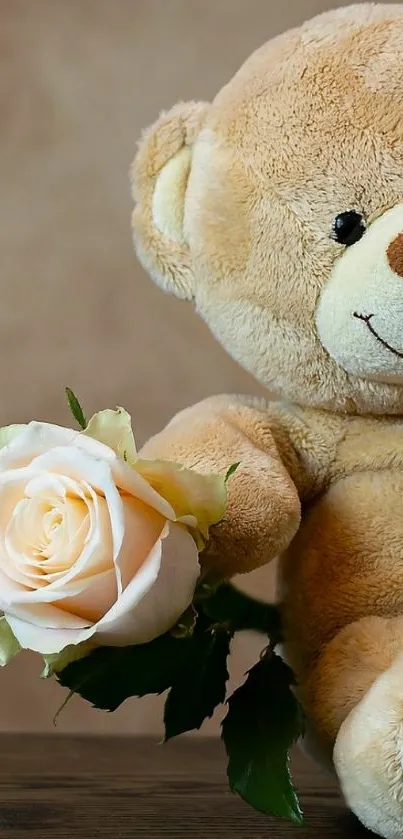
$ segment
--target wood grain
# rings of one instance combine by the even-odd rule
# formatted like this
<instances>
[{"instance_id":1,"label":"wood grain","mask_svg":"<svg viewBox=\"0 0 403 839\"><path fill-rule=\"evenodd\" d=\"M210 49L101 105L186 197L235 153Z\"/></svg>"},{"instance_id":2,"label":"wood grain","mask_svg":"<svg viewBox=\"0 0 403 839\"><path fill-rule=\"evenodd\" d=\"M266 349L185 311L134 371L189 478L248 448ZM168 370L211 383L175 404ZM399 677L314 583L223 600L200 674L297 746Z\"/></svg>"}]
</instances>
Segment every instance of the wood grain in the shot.
<instances>
[{"instance_id":1,"label":"wood grain","mask_svg":"<svg viewBox=\"0 0 403 839\"><path fill-rule=\"evenodd\" d=\"M143 739L131 738L1 735L0 740L0 839L94 839L205 839L277 839L294 836L300 839L334 837L366 837L366 833L346 810L332 781L324 777L300 755L295 758L294 773L306 813L306 825L301 828L259 815L228 791L225 773L225 757L220 741L213 739L185 739L162 746Z\"/></svg>"}]
</instances>

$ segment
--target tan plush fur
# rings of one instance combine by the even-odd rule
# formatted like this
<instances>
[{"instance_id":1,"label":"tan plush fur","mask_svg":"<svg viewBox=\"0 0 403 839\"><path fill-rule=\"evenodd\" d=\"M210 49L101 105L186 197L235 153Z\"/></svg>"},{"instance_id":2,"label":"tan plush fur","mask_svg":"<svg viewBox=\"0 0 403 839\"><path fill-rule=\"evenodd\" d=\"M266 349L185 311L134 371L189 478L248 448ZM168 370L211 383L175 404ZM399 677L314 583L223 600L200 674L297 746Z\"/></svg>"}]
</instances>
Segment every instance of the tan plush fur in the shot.
<instances>
[{"instance_id":1,"label":"tan plush fur","mask_svg":"<svg viewBox=\"0 0 403 839\"><path fill-rule=\"evenodd\" d=\"M198 311L227 350L280 398L278 402L258 403L245 397L217 396L183 412L144 447L145 456L170 458L203 471L224 470L234 461L242 463L230 483L227 519L215 531L203 560L208 569L227 576L252 569L280 554L279 590L286 630L285 654L295 670L308 722L306 747L324 762L333 762L349 805L366 825L388 839L403 835L403 439L403 215L403 6L364 3L328 13L266 44L252 56L210 105L179 105L144 135L132 171L135 202L133 226L137 252L154 279L176 295L193 299ZM349 247L334 240L335 217L349 210L361 214L367 230Z\"/></svg>"}]
</instances>

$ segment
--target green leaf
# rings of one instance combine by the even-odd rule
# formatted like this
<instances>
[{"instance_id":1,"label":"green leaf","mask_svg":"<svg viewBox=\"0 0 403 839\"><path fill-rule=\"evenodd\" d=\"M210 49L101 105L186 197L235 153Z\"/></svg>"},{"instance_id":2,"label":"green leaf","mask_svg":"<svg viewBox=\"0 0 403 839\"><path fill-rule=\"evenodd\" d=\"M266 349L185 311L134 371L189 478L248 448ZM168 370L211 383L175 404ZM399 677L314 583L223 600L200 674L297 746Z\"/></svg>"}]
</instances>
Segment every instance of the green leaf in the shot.
<instances>
[{"instance_id":1,"label":"green leaf","mask_svg":"<svg viewBox=\"0 0 403 839\"><path fill-rule=\"evenodd\" d=\"M238 469L240 465L240 461L236 463L232 464L228 470L225 477L225 482L226 484L229 480L235 473Z\"/></svg>"},{"instance_id":2,"label":"green leaf","mask_svg":"<svg viewBox=\"0 0 403 839\"><path fill-rule=\"evenodd\" d=\"M228 632L208 629L194 635L194 642L192 648L192 654L185 670L180 673L166 700L164 716L165 732L166 741L185 732L200 728L206 718L210 718L213 714L216 707L224 702L226 694L226 684L229 676L227 668L227 659L229 652L231 636Z\"/></svg>"},{"instance_id":3,"label":"green leaf","mask_svg":"<svg viewBox=\"0 0 403 839\"><path fill-rule=\"evenodd\" d=\"M178 673L187 663L192 651L192 638L178 639L166 634L146 644L120 648L102 647L95 650L87 657L71 663L57 675L59 683L93 704L97 708L114 712L128 697L162 693L173 685Z\"/></svg>"},{"instance_id":4,"label":"green leaf","mask_svg":"<svg viewBox=\"0 0 403 839\"><path fill-rule=\"evenodd\" d=\"M216 589L209 598L204 596L200 599L200 606L206 616L217 623L225 624L235 631L250 630L260 632L268 635L277 642L281 639L281 618L280 611L277 606L259 601L244 593L231 584L225 583Z\"/></svg>"},{"instance_id":5,"label":"green leaf","mask_svg":"<svg viewBox=\"0 0 403 839\"><path fill-rule=\"evenodd\" d=\"M66 387L65 391L66 393L68 404L73 416L81 428L85 429L87 425L87 421L84 413L79 401L77 397L74 393L70 388Z\"/></svg>"},{"instance_id":6,"label":"green leaf","mask_svg":"<svg viewBox=\"0 0 403 839\"><path fill-rule=\"evenodd\" d=\"M295 683L292 671L276 654L264 658L253 667L244 683L228 701L229 709L222 728L222 734L229 760L228 773L231 789L258 811L275 816L287 817L300 826L303 821L303 816L291 778L289 766L289 750L303 732L302 715L299 705L291 687Z\"/></svg>"}]
</instances>

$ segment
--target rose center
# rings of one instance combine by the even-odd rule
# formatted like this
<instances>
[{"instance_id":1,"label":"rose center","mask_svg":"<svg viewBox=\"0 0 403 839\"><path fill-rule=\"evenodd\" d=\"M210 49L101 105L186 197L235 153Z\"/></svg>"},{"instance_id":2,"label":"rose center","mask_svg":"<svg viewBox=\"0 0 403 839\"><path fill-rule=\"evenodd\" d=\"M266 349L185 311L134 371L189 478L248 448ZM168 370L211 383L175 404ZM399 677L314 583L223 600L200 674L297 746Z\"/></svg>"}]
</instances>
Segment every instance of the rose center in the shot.
<instances>
[{"instance_id":1,"label":"rose center","mask_svg":"<svg viewBox=\"0 0 403 839\"><path fill-rule=\"evenodd\" d=\"M74 564L81 553L88 534L90 523L89 509L83 498L67 494L61 497L24 496L17 502L5 533L5 541L8 555L15 573L21 582L25 581L31 587L41 587L54 581L69 570Z\"/></svg>"},{"instance_id":2,"label":"rose center","mask_svg":"<svg viewBox=\"0 0 403 839\"><path fill-rule=\"evenodd\" d=\"M45 502L28 499L28 518L32 517L34 528L34 532L32 535L31 548L34 556L40 559L49 559L56 551L61 549L65 540L65 510L63 509L65 502L59 502L54 506Z\"/></svg>"}]
</instances>

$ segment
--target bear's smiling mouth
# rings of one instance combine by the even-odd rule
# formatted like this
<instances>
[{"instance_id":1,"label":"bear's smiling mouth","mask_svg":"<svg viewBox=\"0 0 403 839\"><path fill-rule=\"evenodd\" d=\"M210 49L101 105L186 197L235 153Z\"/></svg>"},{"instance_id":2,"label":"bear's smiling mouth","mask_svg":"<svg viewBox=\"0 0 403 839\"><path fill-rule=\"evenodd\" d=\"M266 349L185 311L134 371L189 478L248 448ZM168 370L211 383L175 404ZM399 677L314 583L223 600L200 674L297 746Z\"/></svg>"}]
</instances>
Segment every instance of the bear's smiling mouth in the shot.
<instances>
[{"instance_id":1,"label":"bear's smiling mouth","mask_svg":"<svg viewBox=\"0 0 403 839\"><path fill-rule=\"evenodd\" d=\"M397 350L386 342L376 331L372 325L371 321L375 314L365 315L354 312L353 315L356 318L364 322L371 333L382 346L395 355L403 360L403 353Z\"/></svg>"}]
</instances>

